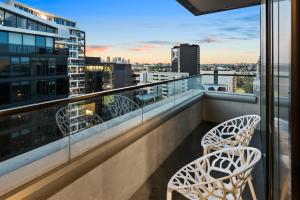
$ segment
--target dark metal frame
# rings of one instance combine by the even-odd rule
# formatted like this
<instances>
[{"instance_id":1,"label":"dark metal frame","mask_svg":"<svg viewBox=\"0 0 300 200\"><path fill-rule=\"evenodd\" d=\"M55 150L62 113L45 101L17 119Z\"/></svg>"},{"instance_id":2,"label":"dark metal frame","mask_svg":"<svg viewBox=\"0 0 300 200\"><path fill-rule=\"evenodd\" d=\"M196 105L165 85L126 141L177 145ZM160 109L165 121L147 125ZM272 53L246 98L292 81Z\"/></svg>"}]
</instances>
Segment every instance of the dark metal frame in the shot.
<instances>
[{"instance_id":1,"label":"dark metal frame","mask_svg":"<svg viewBox=\"0 0 300 200\"><path fill-rule=\"evenodd\" d=\"M292 64L291 71L291 112L290 116L291 122L290 129L291 127L291 177L292 175L291 185L292 199L300 199L300 190L299 192L300 184L300 125L300 104L299 106L300 100L300 87L299 89L300 81L300 48L299 44L300 40L299 36L300 30L300 4L299 0L292 0L292 51L291 60Z\"/></svg>"}]
</instances>

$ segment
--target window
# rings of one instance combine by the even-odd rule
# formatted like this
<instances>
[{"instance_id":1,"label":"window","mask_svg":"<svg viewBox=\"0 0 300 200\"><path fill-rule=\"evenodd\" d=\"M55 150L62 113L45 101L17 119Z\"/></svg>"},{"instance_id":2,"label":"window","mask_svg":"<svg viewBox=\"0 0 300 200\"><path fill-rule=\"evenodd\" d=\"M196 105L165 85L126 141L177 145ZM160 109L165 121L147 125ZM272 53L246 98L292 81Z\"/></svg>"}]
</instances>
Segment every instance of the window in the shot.
<instances>
[{"instance_id":1,"label":"window","mask_svg":"<svg viewBox=\"0 0 300 200\"><path fill-rule=\"evenodd\" d=\"M24 18L18 16L17 19L17 27L19 28L26 29L27 28L26 24L27 26L27 20Z\"/></svg>"},{"instance_id":2,"label":"window","mask_svg":"<svg viewBox=\"0 0 300 200\"><path fill-rule=\"evenodd\" d=\"M9 77L9 69L10 61L10 57L6 56L0 56L0 77Z\"/></svg>"},{"instance_id":3,"label":"window","mask_svg":"<svg viewBox=\"0 0 300 200\"><path fill-rule=\"evenodd\" d=\"M38 31L45 32L46 32L46 26L42 24L38 24Z\"/></svg>"},{"instance_id":4,"label":"window","mask_svg":"<svg viewBox=\"0 0 300 200\"><path fill-rule=\"evenodd\" d=\"M51 33L55 33L55 29L51 27L47 26L47 32Z\"/></svg>"},{"instance_id":5,"label":"window","mask_svg":"<svg viewBox=\"0 0 300 200\"><path fill-rule=\"evenodd\" d=\"M11 57L11 64L19 64L20 62L20 61L19 57Z\"/></svg>"},{"instance_id":6,"label":"window","mask_svg":"<svg viewBox=\"0 0 300 200\"><path fill-rule=\"evenodd\" d=\"M6 32L0 31L0 44L7 44L8 42L8 33Z\"/></svg>"},{"instance_id":7,"label":"window","mask_svg":"<svg viewBox=\"0 0 300 200\"><path fill-rule=\"evenodd\" d=\"M53 38L49 37L46 37L46 47L53 48Z\"/></svg>"},{"instance_id":8,"label":"window","mask_svg":"<svg viewBox=\"0 0 300 200\"><path fill-rule=\"evenodd\" d=\"M34 46L35 46L35 36L33 35L23 34L23 45Z\"/></svg>"},{"instance_id":9,"label":"window","mask_svg":"<svg viewBox=\"0 0 300 200\"><path fill-rule=\"evenodd\" d=\"M46 38L42 36L36 36L36 46L41 47L45 47L46 45Z\"/></svg>"},{"instance_id":10,"label":"window","mask_svg":"<svg viewBox=\"0 0 300 200\"><path fill-rule=\"evenodd\" d=\"M16 27L16 15L12 14L8 12L6 12L5 15L5 20L4 25L7 26L12 27Z\"/></svg>"},{"instance_id":11,"label":"window","mask_svg":"<svg viewBox=\"0 0 300 200\"><path fill-rule=\"evenodd\" d=\"M4 25L4 18L5 12L2 10L0 10L0 25Z\"/></svg>"},{"instance_id":12,"label":"window","mask_svg":"<svg viewBox=\"0 0 300 200\"><path fill-rule=\"evenodd\" d=\"M27 24L27 28L31 30L38 30L37 25L37 23L33 21L29 20L28 20Z\"/></svg>"},{"instance_id":13,"label":"window","mask_svg":"<svg viewBox=\"0 0 300 200\"><path fill-rule=\"evenodd\" d=\"M22 45L22 34L9 32L9 44L13 44Z\"/></svg>"},{"instance_id":14,"label":"window","mask_svg":"<svg viewBox=\"0 0 300 200\"><path fill-rule=\"evenodd\" d=\"M21 64L29 64L30 59L28 58L30 57L21 57L20 60Z\"/></svg>"}]
</instances>

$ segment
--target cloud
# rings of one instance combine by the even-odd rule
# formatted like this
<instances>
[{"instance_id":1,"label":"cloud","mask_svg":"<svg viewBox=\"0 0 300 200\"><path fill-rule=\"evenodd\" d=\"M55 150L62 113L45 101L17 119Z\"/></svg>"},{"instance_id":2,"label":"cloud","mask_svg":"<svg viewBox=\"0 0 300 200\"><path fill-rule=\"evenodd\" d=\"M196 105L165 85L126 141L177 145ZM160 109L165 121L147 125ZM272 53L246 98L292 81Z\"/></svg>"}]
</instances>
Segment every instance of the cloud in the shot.
<instances>
[{"instance_id":1,"label":"cloud","mask_svg":"<svg viewBox=\"0 0 300 200\"><path fill-rule=\"evenodd\" d=\"M254 13L256 14L253 14L237 18L237 20L241 21L250 22L258 22L260 21L260 17L259 13Z\"/></svg>"},{"instance_id":2,"label":"cloud","mask_svg":"<svg viewBox=\"0 0 300 200\"><path fill-rule=\"evenodd\" d=\"M240 53L244 54L257 54L259 52L255 51L245 51Z\"/></svg>"},{"instance_id":3,"label":"cloud","mask_svg":"<svg viewBox=\"0 0 300 200\"><path fill-rule=\"evenodd\" d=\"M112 47L113 46L105 45L87 45L86 50L86 54L90 56L99 56L99 54L105 52L109 51Z\"/></svg>"},{"instance_id":4,"label":"cloud","mask_svg":"<svg viewBox=\"0 0 300 200\"><path fill-rule=\"evenodd\" d=\"M217 43L221 42L218 38L210 36L203 39L197 40L195 41L198 43Z\"/></svg>"},{"instance_id":5,"label":"cloud","mask_svg":"<svg viewBox=\"0 0 300 200\"><path fill-rule=\"evenodd\" d=\"M156 45L173 45L177 43L175 42L168 41L156 40L151 40L153 41L149 41L141 42L145 44Z\"/></svg>"},{"instance_id":6,"label":"cloud","mask_svg":"<svg viewBox=\"0 0 300 200\"><path fill-rule=\"evenodd\" d=\"M148 51L155 48L158 48L158 46L146 44L147 45L138 45L134 47L130 48L128 48L128 50L133 51L140 52L144 51Z\"/></svg>"}]
</instances>

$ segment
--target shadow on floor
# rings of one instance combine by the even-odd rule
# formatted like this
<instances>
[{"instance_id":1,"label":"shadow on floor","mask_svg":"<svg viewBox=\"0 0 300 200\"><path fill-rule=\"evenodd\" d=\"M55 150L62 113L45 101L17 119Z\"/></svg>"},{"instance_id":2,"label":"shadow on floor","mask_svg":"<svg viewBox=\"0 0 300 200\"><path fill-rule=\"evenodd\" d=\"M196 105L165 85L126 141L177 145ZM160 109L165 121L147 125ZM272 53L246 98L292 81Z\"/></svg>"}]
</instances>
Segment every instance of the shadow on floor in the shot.
<instances>
[{"instance_id":1,"label":"shadow on floor","mask_svg":"<svg viewBox=\"0 0 300 200\"><path fill-rule=\"evenodd\" d=\"M168 158L151 176L139 189L132 197L130 200L162 200L166 199L166 191L168 182L171 177L181 168L185 165L194 160L202 156L201 140L205 133L215 126L217 124L208 122L203 122L200 126L187 137L183 142ZM254 178L253 182L256 192L258 200L265 200L264 190L263 167L261 161L258 166L254 169L252 174ZM259 148L261 147L261 139L258 131L254 136L251 142L251 146ZM243 197L244 200L252 200L248 186L246 187ZM177 193L173 193L173 200L185 200L187 199Z\"/></svg>"}]
</instances>

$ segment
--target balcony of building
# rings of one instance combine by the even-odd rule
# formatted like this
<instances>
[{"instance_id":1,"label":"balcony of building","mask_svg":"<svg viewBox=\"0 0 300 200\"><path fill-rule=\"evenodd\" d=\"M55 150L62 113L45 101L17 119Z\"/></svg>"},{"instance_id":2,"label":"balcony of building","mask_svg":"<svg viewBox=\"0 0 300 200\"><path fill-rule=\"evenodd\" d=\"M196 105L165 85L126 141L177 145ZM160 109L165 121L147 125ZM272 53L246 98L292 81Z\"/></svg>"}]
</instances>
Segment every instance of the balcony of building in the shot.
<instances>
[{"instance_id":1,"label":"balcony of building","mask_svg":"<svg viewBox=\"0 0 300 200\"><path fill-rule=\"evenodd\" d=\"M201 138L206 132L216 124L237 116L260 113L260 100L259 91L249 94L239 94L234 92L214 92L204 90L203 79L210 83L210 78L203 78L211 75L199 75L197 76L145 85L124 88L65 99L1 111L1 124L5 121L7 126L1 128L1 137L7 145L1 147L0 180L2 197L14 199L109 199L164 199L170 176L184 165L202 155ZM264 176L261 162L253 174L255 189L260 197L264 196ZM262 150L262 134L258 128L251 145ZM164 85L169 85L169 91L162 91ZM21 123L24 117L29 119L30 123ZM249 190L245 189L245 200L249 195Z\"/></svg>"}]
</instances>

